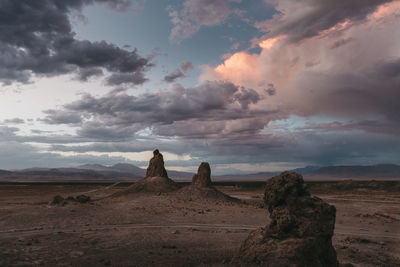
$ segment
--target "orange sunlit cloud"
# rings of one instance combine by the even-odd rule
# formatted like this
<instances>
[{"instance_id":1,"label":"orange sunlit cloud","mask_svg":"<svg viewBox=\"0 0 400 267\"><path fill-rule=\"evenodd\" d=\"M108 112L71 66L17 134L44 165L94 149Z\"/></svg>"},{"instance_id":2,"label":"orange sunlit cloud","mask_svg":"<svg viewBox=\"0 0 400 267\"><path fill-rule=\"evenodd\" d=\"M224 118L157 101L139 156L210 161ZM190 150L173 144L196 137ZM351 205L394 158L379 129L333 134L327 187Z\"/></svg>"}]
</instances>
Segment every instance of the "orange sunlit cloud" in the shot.
<instances>
[{"instance_id":1,"label":"orange sunlit cloud","mask_svg":"<svg viewBox=\"0 0 400 267\"><path fill-rule=\"evenodd\" d=\"M214 71L220 78L231 81L236 83L240 83L241 81L258 78L260 74L260 67L259 56L255 54L250 54L242 51L234 54L227 59L221 64L216 67Z\"/></svg>"},{"instance_id":2,"label":"orange sunlit cloud","mask_svg":"<svg viewBox=\"0 0 400 267\"><path fill-rule=\"evenodd\" d=\"M322 31L320 31L318 36L325 36L330 34L331 33L332 33L344 30L351 24L351 20L350 19L346 19L345 21L338 23L330 28Z\"/></svg>"},{"instance_id":3,"label":"orange sunlit cloud","mask_svg":"<svg viewBox=\"0 0 400 267\"><path fill-rule=\"evenodd\" d=\"M258 44L260 47L266 50L268 50L272 48L275 44L276 42L285 38L287 37L284 35L280 35L278 36L273 38L269 38L262 41Z\"/></svg>"},{"instance_id":4,"label":"orange sunlit cloud","mask_svg":"<svg viewBox=\"0 0 400 267\"><path fill-rule=\"evenodd\" d=\"M386 16L391 14L400 13L400 1L394 1L384 4L380 5L376 10L376 11L371 14L370 17L371 18L377 20L382 18Z\"/></svg>"},{"instance_id":5,"label":"orange sunlit cloud","mask_svg":"<svg viewBox=\"0 0 400 267\"><path fill-rule=\"evenodd\" d=\"M254 81L262 79L261 74L260 54L251 54L245 51L241 51L233 54L226 58L224 62L213 69L213 72L219 79L228 80L235 83L240 84L246 81ZM257 44L265 51L272 49L276 44L279 41L287 37L285 35L281 35L276 37L266 39Z\"/></svg>"}]
</instances>

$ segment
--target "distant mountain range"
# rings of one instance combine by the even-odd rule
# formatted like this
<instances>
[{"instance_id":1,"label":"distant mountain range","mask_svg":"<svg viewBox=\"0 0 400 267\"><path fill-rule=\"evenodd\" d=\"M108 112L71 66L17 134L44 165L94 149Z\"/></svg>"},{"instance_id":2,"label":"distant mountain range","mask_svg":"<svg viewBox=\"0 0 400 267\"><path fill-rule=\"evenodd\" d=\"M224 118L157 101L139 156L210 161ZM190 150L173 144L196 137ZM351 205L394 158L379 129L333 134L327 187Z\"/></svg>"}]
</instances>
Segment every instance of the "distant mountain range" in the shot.
<instances>
[{"instance_id":1,"label":"distant mountain range","mask_svg":"<svg viewBox=\"0 0 400 267\"><path fill-rule=\"evenodd\" d=\"M359 179L365 178L366 179L380 179L384 178L388 179L393 178L400 178L400 166L393 164L378 164L380 165L360 166L355 165L349 166L332 166L322 167L310 172L307 172L303 174L305 178L315 179L318 178L325 178Z\"/></svg>"},{"instance_id":2,"label":"distant mountain range","mask_svg":"<svg viewBox=\"0 0 400 267\"><path fill-rule=\"evenodd\" d=\"M309 166L292 170L290 170L302 174L306 180L326 180L349 179L400 179L400 166L393 164L380 164L378 165L363 166L359 165L339 166L327 166L323 167L317 166ZM281 172L261 172L257 173L244 175L225 175L217 178L222 178L226 180L232 179L237 180L264 180L280 173Z\"/></svg>"},{"instance_id":3,"label":"distant mountain range","mask_svg":"<svg viewBox=\"0 0 400 267\"><path fill-rule=\"evenodd\" d=\"M130 181L139 179L145 177L146 170L131 164L120 163L112 166L107 166L96 164L88 164L67 168L32 168L10 171L0 170L0 181L116 181ZM170 177L179 180L184 180L191 179L194 173L185 172L181 172L169 170L168 173Z\"/></svg>"},{"instance_id":4,"label":"distant mountain range","mask_svg":"<svg viewBox=\"0 0 400 267\"><path fill-rule=\"evenodd\" d=\"M146 170L130 164L120 163L112 166L106 166L95 164L88 164L70 168L32 168L12 171L0 170L0 181L130 181L139 179L145 177ZM305 179L314 180L347 179L393 179L400 178L400 166L392 164L380 164L382 165L362 166L357 165L349 166L327 166L325 167L313 166L304 167L292 170L302 174ZM278 172L260 172L256 173L243 175L233 175L213 176L213 181L262 181L280 173ZM170 177L176 180L190 180L194 173L167 170Z\"/></svg>"}]
</instances>

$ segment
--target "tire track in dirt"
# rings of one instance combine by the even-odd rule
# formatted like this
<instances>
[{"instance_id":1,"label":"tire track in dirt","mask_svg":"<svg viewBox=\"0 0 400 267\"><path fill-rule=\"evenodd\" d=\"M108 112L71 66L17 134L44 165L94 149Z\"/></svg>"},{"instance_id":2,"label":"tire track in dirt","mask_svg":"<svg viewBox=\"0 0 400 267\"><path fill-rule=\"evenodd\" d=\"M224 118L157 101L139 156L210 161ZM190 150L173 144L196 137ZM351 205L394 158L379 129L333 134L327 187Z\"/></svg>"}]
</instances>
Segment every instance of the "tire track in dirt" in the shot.
<instances>
[{"instance_id":1,"label":"tire track in dirt","mask_svg":"<svg viewBox=\"0 0 400 267\"><path fill-rule=\"evenodd\" d=\"M253 225L242 225L220 224L131 224L127 224L103 225L94 226L96 225L88 226L79 226L72 228L40 229L40 227L24 229L13 229L0 231L0 237L4 238L8 238L41 234L71 233L91 232L103 230L126 229L160 229L164 228L183 229L202 229L209 230L207 229L234 230L244 230L248 231L257 229L266 225L259 226ZM337 226L335 230L335 235L343 235L362 236L378 238L400 239L400 233L391 233L372 232L362 229L354 227L342 226Z\"/></svg>"}]
</instances>

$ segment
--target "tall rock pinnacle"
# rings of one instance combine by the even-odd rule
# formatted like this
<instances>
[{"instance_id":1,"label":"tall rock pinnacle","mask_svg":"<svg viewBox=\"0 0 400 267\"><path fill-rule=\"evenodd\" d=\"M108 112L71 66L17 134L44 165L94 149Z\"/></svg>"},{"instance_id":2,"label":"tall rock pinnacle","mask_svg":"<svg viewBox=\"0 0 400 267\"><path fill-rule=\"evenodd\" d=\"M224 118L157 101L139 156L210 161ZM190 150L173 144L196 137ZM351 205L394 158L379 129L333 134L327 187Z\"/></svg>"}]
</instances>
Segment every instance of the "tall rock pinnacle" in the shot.
<instances>
[{"instance_id":1,"label":"tall rock pinnacle","mask_svg":"<svg viewBox=\"0 0 400 267\"><path fill-rule=\"evenodd\" d=\"M158 149L157 149L153 151L153 158L150 159L149 165L147 169L146 175L146 179L148 177L163 177L168 178L168 175L164 165L163 155L160 153Z\"/></svg>"},{"instance_id":2,"label":"tall rock pinnacle","mask_svg":"<svg viewBox=\"0 0 400 267\"><path fill-rule=\"evenodd\" d=\"M209 163L205 162L202 162L199 167L198 170L197 174L194 175L192 179L192 185L194 186L203 187L207 187L211 186L211 180L210 175L211 177L211 171Z\"/></svg>"}]
</instances>

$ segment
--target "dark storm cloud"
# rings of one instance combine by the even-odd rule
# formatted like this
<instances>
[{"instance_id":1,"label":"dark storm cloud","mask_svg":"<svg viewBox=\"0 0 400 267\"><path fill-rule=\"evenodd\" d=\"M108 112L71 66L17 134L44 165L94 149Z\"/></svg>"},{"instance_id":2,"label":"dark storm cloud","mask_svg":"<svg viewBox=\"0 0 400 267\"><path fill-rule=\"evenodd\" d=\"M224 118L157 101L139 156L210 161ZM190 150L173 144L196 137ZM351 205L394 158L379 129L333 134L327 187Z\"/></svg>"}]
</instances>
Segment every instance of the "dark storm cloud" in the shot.
<instances>
[{"instance_id":1,"label":"dark storm cloud","mask_svg":"<svg viewBox=\"0 0 400 267\"><path fill-rule=\"evenodd\" d=\"M60 134L62 133L56 131L54 132L35 131L34 130L33 135L21 136L18 135L14 136L13 140L20 141L18 142L25 143L30 142L46 144L70 144L86 142L93 142L98 140L91 138L85 138L80 136L67 134Z\"/></svg>"},{"instance_id":2,"label":"dark storm cloud","mask_svg":"<svg viewBox=\"0 0 400 267\"><path fill-rule=\"evenodd\" d=\"M32 129L31 132L31 133L36 135L39 134L49 134L54 132L52 131L48 131L36 129Z\"/></svg>"},{"instance_id":3,"label":"dark storm cloud","mask_svg":"<svg viewBox=\"0 0 400 267\"><path fill-rule=\"evenodd\" d=\"M94 152L133 152L150 151L156 148L181 155L190 155L191 160L179 161L167 161L169 166L175 165L184 166L197 165L199 161L206 160L214 164L221 164L248 163L253 164L269 162L275 162L283 160L287 163L324 165L337 164L365 164L365 162L383 163L392 162L394 158L399 157L400 143L397 136L371 132L361 135L357 132L349 131L336 131L332 132L310 131L306 129L299 129L289 132L273 134L254 132L250 135L246 132L220 133L214 136L208 131L203 132L209 136L204 140L204 135L200 136L196 135L196 130L192 130L194 134L184 130L182 134L188 134L183 138L176 139L160 138L153 136L133 136L121 141L114 136L108 141L102 137L101 141L95 138L84 138L80 136L43 136L22 136L16 135L19 129L14 127L0 127L0 148L1 168L13 168L35 166L60 166L79 165L83 162L94 162L109 164L125 160L122 158L89 156L85 155L69 157L61 156L56 152L75 152L79 153ZM36 142L46 144L54 144L48 149L54 153L43 152L23 142ZM197 122L192 127L201 126ZM262 127L263 123L261 120L258 127ZM251 124L257 124L253 120Z\"/></svg>"},{"instance_id":4,"label":"dark storm cloud","mask_svg":"<svg viewBox=\"0 0 400 267\"><path fill-rule=\"evenodd\" d=\"M134 84L141 84L148 80L144 77L144 76L143 72L137 72L133 74L129 73L115 73L111 75L111 76L107 78L107 84L110 85L115 85Z\"/></svg>"},{"instance_id":5,"label":"dark storm cloud","mask_svg":"<svg viewBox=\"0 0 400 267\"><path fill-rule=\"evenodd\" d=\"M155 144L152 144L143 142L139 145L135 142L112 142L96 143L88 145L72 145L74 146L68 145L69 146L63 145L52 145L51 149L52 151L73 152L77 152L82 153L94 151L97 152L139 152L148 150L152 150L155 146L162 151L163 149Z\"/></svg>"},{"instance_id":6,"label":"dark storm cloud","mask_svg":"<svg viewBox=\"0 0 400 267\"><path fill-rule=\"evenodd\" d=\"M182 71L178 68L176 69L172 72L165 76L163 80L170 83L175 82L177 79L185 77L185 73L190 70L193 69L193 66L191 62L189 61L183 61L185 62L181 62L180 66L182 70Z\"/></svg>"},{"instance_id":7,"label":"dark storm cloud","mask_svg":"<svg viewBox=\"0 0 400 267\"><path fill-rule=\"evenodd\" d=\"M302 129L307 130L330 131L363 131L369 133L374 133L391 134L395 135L400 133L400 124L395 123L395 122L384 119L378 120L369 120L353 121L345 123L341 122L320 123L316 124L311 124L301 128Z\"/></svg>"},{"instance_id":8,"label":"dark storm cloud","mask_svg":"<svg viewBox=\"0 0 400 267\"><path fill-rule=\"evenodd\" d=\"M175 10L171 8L169 15L171 17L171 21L174 26L169 36L171 41L179 42L191 36L195 33L203 26L211 26L223 23L232 14L240 12L230 7L229 2L238 2L234 0L187 0L183 2L183 8L180 10Z\"/></svg>"},{"instance_id":9,"label":"dark storm cloud","mask_svg":"<svg viewBox=\"0 0 400 267\"><path fill-rule=\"evenodd\" d=\"M259 116L265 121L264 116L269 115L273 112L262 110L251 110L249 106L261 100L262 96L252 89L248 89L224 82L208 82L193 88L185 88L176 84L169 89L155 94L147 94L136 96L124 94L113 94L97 98L87 94L79 100L66 105L63 109L46 111L47 115L44 121L51 124L74 124L81 123L78 132L80 136L99 138L122 138L131 136L136 132L149 126L156 132L161 125L168 125L175 127L173 123L181 121L192 122L204 128L208 121L221 125L204 129L212 132L217 128L224 129L224 121L237 120L237 125L226 125L232 128L240 128L239 120L243 120L243 126L260 128L257 124L252 125L245 121L250 120L255 116ZM183 132L177 135L186 136ZM88 120L81 120L84 118L91 118ZM196 128L192 126L192 130Z\"/></svg>"},{"instance_id":10,"label":"dark storm cloud","mask_svg":"<svg viewBox=\"0 0 400 267\"><path fill-rule=\"evenodd\" d=\"M237 93L236 96L237 101L241 104L244 109L247 109L250 104L256 104L261 98L259 94L253 89L250 88L250 89L243 88L242 87L241 92Z\"/></svg>"},{"instance_id":11,"label":"dark storm cloud","mask_svg":"<svg viewBox=\"0 0 400 267\"><path fill-rule=\"evenodd\" d=\"M82 81L86 81L91 77L95 76L99 76L103 75L103 72L101 68L82 68L84 69L79 69L78 74L78 79Z\"/></svg>"},{"instance_id":12,"label":"dark storm cloud","mask_svg":"<svg viewBox=\"0 0 400 267\"><path fill-rule=\"evenodd\" d=\"M95 42L77 40L72 31L69 16L72 12L79 12L84 5L98 3L105 3L118 10L125 10L129 5L131 1L119 0L83 0L61 1L51 0L35 1L23 0L19 1L3 0L0 4L0 81L6 84L16 81L21 82L28 82L32 74L52 76L67 73L78 72L79 77L84 80L91 76L100 74L100 67L112 73L135 76L129 82L135 84L143 83L146 79L138 79L152 65L147 58L140 57L136 50L129 51L118 47L105 41Z\"/></svg>"},{"instance_id":13,"label":"dark storm cloud","mask_svg":"<svg viewBox=\"0 0 400 267\"><path fill-rule=\"evenodd\" d=\"M117 141L130 139L136 132L142 128L140 124L135 124L131 126L127 125L110 125L110 121L108 124L105 124L101 121L96 121L92 122L88 122L84 124L81 128L77 130L77 135L80 137L99 140L110 140Z\"/></svg>"},{"instance_id":14,"label":"dark storm cloud","mask_svg":"<svg viewBox=\"0 0 400 267\"><path fill-rule=\"evenodd\" d=\"M82 165L82 163L87 162L102 164L106 165L115 163L126 162L126 159L119 157L110 157L106 155L97 156L87 155L63 156L59 154L40 151L39 149L28 144L12 141L8 141L4 142L0 140L0 169L20 169L34 167L65 167Z\"/></svg>"},{"instance_id":15,"label":"dark storm cloud","mask_svg":"<svg viewBox=\"0 0 400 267\"><path fill-rule=\"evenodd\" d=\"M197 119L181 121L177 121L169 125L159 125L153 129L153 133L160 136L165 136L172 137L177 136L181 138L192 139L198 138L201 139L207 138L213 140L219 144L228 143L231 145L239 144L243 142L248 143L254 142L256 136L265 126L268 122L272 120L273 114L264 112L257 119L255 114L249 117L240 118L239 114L236 119L230 120L224 120L214 121L210 120L206 121Z\"/></svg>"},{"instance_id":16,"label":"dark storm cloud","mask_svg":"<svg viewBox=\"0 0 400 267\"><path fill-rule=\"evenodd\" d=\"M210 140L207 142L208 146L203 148L207 153L206 158L215 164L251 163L252 164L270 162L277 162L281 161L294 163L318 165L353 164L364 164L367 162L379 163L396 162L399 154L400 143L397 136L389 136L385 134L376 134L372 133L361 135L356 132L344 132L322 133L315 131L309 132L295 131L276 135L261 134L253 136L249 141L243 136L231 140L227 139L222 142L219 140ZM193 156L196 156L196 151L193 151Z\"/></svg>"},{"instance_id":17,"label":"dark storm cloud","mask_svg":"<svg viewBox=\"0 0 400 267\"><path fill-rule=\"evenodd\" d=\"M7 140L11 138L12 137L14 137L19 130L19 128L13 127L0 126L0 140Z\"/></svg>"},{"instance_id":18,"label":"dark storm cloud","mask_svg":"<svg viewBox=\"0 0 400 267\"><path fill-rule=\"evenodd\" d=\"M193 64L189 61L183 61L185 62L181 62L180 65L180 66L184 73L185 72L189 70L193 69Z\"/></svg>"},{"instance_id":19,"label":"dark storm cloud","mask_svg":"<svg viewBox=\"0 0 400 267\"><path fill-rule=\"evenodd\" d=\"M382 79L388 79L399 82L400 76L400 57L396 60L382 62L376 66L376 67L372 72L371 74L375 75Z\"/></svg>"},{"instance_id":20,"label":"dark storm cloud","mask_svg":"<svg viewBox=\"0 0 400 267\"><path fill-rule=\"evenodd\" d=\"M155 94L146 94L138 96L124 95L107 96L98 98L88 95L83 96L81 100L65 105L65 111L88 113L94 115L109 116L117 120L128 124L135 123L151 123L153 122L170 123L177 120L182 120L194 118L203 118L218 119L218 113L216 117L209 116L216 111L231 114L235 113L235 109L229 109L227 105L237 103L236 109L243 111L248 108L249 101L255 103L261 98L255 90L248 90L230 83L220 82L208 82L193 88L185 88L179 85L174 85L171 89ZM225 118L224 114L221 114L221 119Z\"/></svg>"},{"instance_id":21,"label":"dark storm cloud","mask_svg":"<svg viewBox=\"0 0 400 267\"><path fill-rule=\"evenodd\" d=\"M338 23L345 22L348 18L353 24L363 20L379 6L387 2L391 2L393 0L327 0L323 1L317 0L281 0L272 2L277 3L276 8L282 13L275 15L273 19L256 23L255 26L262 31L267 32L270 37L281 35L281 34L288 35L288 41L293 42L297 42L310 37L317 36L321 31L326 30L334 26Z\"/></svg>"},{"instance_id":22,"label":"dark storm cloud","mask_svg":"<svg viewBox=\"0 0 400 267\"><path fill-rule=\"evenodd\" d=\"M189 144L184 142L173 142L173 145L171 145L171 141L167 140L161 140L156 138L146 137L141 136L138 140L132 139L128 141L116 142L114 140L111 142L95 142L91 144L81 145L65 145L55 144L51 146L51 151L75 152L81 153L90 152L134 152L151 151L157 148L162 151L166 151L178 154L183 154L188 152ZM190 150L202 150L201 147L202 146L200 142L195 140L190 140Z\"/></svg>"},{"instance_id":23,"label":"dark storm cloud","mask_svg":"<svg viewBox=\"0 0 400 267\"><path fill-rule=\"evenodd\" d=\"M308 91L312 88L318 88L318 90L313 90L301 108L302 115L313 115L317 112L332 116L348 118L360 116L367 118L379 118L379 120L386 120L400 124L400 120L398 114L400 114L400 107L397 100L400 99L400 59L377 63L357 72L335 72L322 74L317 72L309 72L304 74L298 81L296 85L299 90Z\"/></svg>"},{"instance_id":24,"label":"dark storm cloud","mask_svg":"<svg viewBox=\"0 0 400 267\"><path fill-rule=\"evenodd\" d=\"M276 94L276 89L274 85L275 84L269 83L266 89L265 90L269 96L272 96Z\"/></svg>"},{"instance_id":25,"label":"dark storm cloud","mask_svg":"<svg viewBox=\"0 0 400 267\"><path fill-rule=\"evenodd\" d=\"M67 111L46 110L42 112L44 112L48 116L45 118L40 120L49 124L77 124L83 121L82 120L81 114Z\"/></svg>"},{"instance_id":26,"label":"dark storm cloud","mask_svg":"<svg viewBox=\"0 0 400 267\"><path fill-rule=\"evenodd\" d=\"M291 133L275 134L256 134L249 138L247 134L242 136L236 135L228 136L218 139L208 138L206 141L195 137L187 139L180 139L168 142L155 139L141 140L132 140L125 142L97 142L92 144L68 146L62 145L52 145L51 151L58 151L84 153L89 152L138 152L152 150L156 148L181 155L186 154L190 155L194 160L172 162L168 161L168 165L176 164L182 166L204 160L216 164L232 164L239 163L262 164L266 162L278 162L283 161L288 163L321 165L344 164L365 164L365 162L383 163L391 162L399 156L400 142L396 136L377 133L369 133L361 135L357 132L334 132L330 133L314 131L308 132L296 131Z\"/></svg>"},{"instance_id":27,"label":"dark storm cloud","mask_svg":"<svg viewBox=\"0 0 400 267\"><path fill-rule=\"evenodd\" d=\"M91 142L98 142L99 140L98 136L90 137L81 136L79 135L63 134L58 131L50 132L52 131L32 130L32 135L22 135L17 133L21 130L15 127L0 126L0 141L10 141L24 143L31 143L29 142L47 144L47 145L54 144L69 144ZM116 129L112 134L111 139L114 141L118 141L117 136L118 132L123 130ZM108 140L109 136L105 135L103 139ZM88 130L94 126L90 125L87 126ZM132 132L128 135L132 138ZM124 138L125 140L128 138Z\"/></svg>"},{"instance_id":28,"label":"dark storm cloud","mask_svg":"<svg viewBox=\"0 0 400 267\"><path fill-rule=\"evenodd\" d=\"M168 82L172 83L170 82L175 82L178 78L182 78L186 76L184 74L181 70L177 69L175 70L164 77L164 81Z\"/></svg>"},{"instance_id":29,"label":"dark storm cloud","mask_svg":"<svg viewBox=\"0 0 400 267\"><path fill-rule=\"evenodd\" d=\"M7 119L2 122L5 124L22 124L26 121L24 119L18 118L15 118L11 119Z\"/></svg>"},{"instance_id":30,"label":"dark storm cloud","mask_svg":"<svg viewBox=\"0 0 400 267\"><path fill-rule=\"evenodd\" d=\"M335 42L331 47L331 49L335 49L344 45L345 45L353 40L352 38L348 38L346 39L342 39Z\"/></svg>"},{"instance_id":31,"label":"dark storm cloud","mask_svg":"<svg viewBox=\"0 0 400 267\"><path fill-rule=\"evenodd\" d=\"M96 142L91 144L77 145L60 145L56 144L51 146L51 151L74 152L80 153L91 152L102 152L106 153L113 152L135 152L150 151L157 148L163 151L171 152L180 155L189 155L195 159L192 160L178 161L174 163L168 160L168 165L175 164L182 165L193 164L193 160L197 164L201 159L213 161L215 163L236 163L240 162L245 163L253 161L259 162L259 160L270 159L274 156L264 152L267 150L278 147L282 148L282 137L272 136L256 135L246 142L241 138L237 138L233 140L226 139L218 141L211 139L206 141L201 139L191 138L193 139L182 139L176 140L164 138L162 139L151 137L143 137L121 142ZM235 144L236 139L240 142Z\"/></svg>"}]
</instances>

